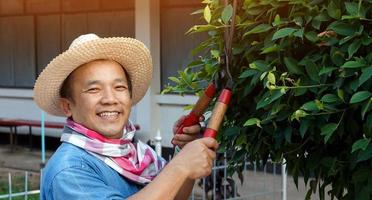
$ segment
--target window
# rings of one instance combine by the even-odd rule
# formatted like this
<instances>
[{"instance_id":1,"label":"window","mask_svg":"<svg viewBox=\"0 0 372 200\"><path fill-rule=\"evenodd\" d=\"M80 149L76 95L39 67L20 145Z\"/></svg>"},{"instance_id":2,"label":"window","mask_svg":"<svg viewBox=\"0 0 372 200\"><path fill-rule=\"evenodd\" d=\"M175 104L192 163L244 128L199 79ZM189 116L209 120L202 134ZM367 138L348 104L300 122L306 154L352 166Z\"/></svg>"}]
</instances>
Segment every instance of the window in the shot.
<instances>
[{"instance_id":1,"label":"window","mask_svg":"<svg viewBox=\"0 0 372 200\"><path fill-rule=\"evenodd\" d=\"M35 80L37 76L43 69L54 57L68 48L73 39L82 34L91 33L95 33L101 37L120 36L135 37L134 4L134 0L12 0L10 1L0 1L0 87L32 88Z\"/></svg>"},{"instance_id":2,"label":"window","mask_svg":"<svg viewBox=\"0 0 372 200\"><path fill-rule=\"evenodd\" d=\"M177 76L177 71L182 70L192 59L191 50L197 46L206 37L201 34L184 35L193 25L206 23L200 18L200 15L189 15L193 12L203 7L199 0L190 0L186 1L182 0L161 0L161 6L160 18L161 22L161 85L163 90L165 85L173 83L167 78L171 76Z\"/></svg>"}]
</instances>

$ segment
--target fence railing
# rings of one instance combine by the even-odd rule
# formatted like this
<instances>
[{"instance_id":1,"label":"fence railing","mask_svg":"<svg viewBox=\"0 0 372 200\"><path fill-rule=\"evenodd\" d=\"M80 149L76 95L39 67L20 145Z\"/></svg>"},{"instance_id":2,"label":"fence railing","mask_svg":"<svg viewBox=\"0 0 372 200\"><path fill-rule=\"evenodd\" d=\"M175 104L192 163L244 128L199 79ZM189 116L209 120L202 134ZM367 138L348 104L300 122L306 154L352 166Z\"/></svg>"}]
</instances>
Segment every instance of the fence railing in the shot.
<instances>
[{"instance_id":1,"label":"fence railing","mask_svg":"<svg viewBox=\"0 0 372 200\"><path fill-rule=\"evenodd\" d=\"M287 196L286 192L287 176L285 168L287 166L276 163L273 163L269 160L265 166L260 170L256 165L249 162L245 162L244 168L240 176L236 174L229 178L227 174L228 163L226 159L223 159L223 161L214 165L211 175L198 181L193 190L190 199L193 200L199 199L204 200L218 200L222 199L227 200L250 199L270 199L274 200L277 199L286 200Z\"/></svg>"},{"instance_id":2,"label":"fence railing","mask_svg":"<svg viewBox=\"0 0 372 200\"><path fill-rule=\"evenodd\" d=\"M15 192L13 191L13 187L12 174L10 173L8 173L8 194L0 194L0 199L8 199L10 200L14 198L15 197L21 197L23 196L25 200L27 200L28 199L30 195L39 194L40 192L40 190L33 190L29 191L29 172L25 171L24 176L24 191L22 192Z\"/></svg>"},{"instance_id":3,"label":"fence railing","mask_svg":"<svg viewBox=\"0 0 372 200\"><path fill-rule=\"evenodd\" d=\"M277 163L273 163L269 160L264 167L259 169L256 165L257 164L246 161L244 165L244 169L239 177L236 173L232 177L228 177L227 172L228 167L227 163L226 155L222 155L222 159L217 159L214 164L211 175L197 181L194 187L191 195L189 199L194 200L216 200L225 199L229 200L248 199L276 199L287 200L287 177L285 164ZM12 174L8 172L8 192L4 194L0 194L0 199L8 199L10 200L15 197L22 197L26 200L28 199L30 195L39 194L41 190L33 190L29 191L29 173L25 171L24 178L24 191L20 192L15 192L12 187ZM155 141L156 151L161 155L161 138L159 133ZM40 172L40 178L42 175L42 169ZM280 173L278 173L277 169L280 169ZM270 169L268 170L268 165Z\"/></svg>"},{"instance_id":4,"label":"fence railing","mask_svg":"<svg viewBox=\"0 0 372 200\"><path fill-rule=\"evenodd\" d=\"M284 165L268 162L263 168L259 169L256 165L249 162L245 162L244 169L240 177L236 174L231 177L227 177L227 160L223 158L223 161L215 162L210 176L196 181L193 191L189 199L194 200L216 200L225 199L229 200L248 199L270 199L274 200L277 199L286 200L286 192L287 176ZM16 197L24 197L25 200L29 199L30 195L40 194L40 190L29 190L29 172L25 171L23 181L23 191L21 191L15 192L13 188L13 178L11 173L8 173L8 191L4 194L0 194L0 199L8 199L10 200ZM241 183L241 177L243 180Z\"/></svg>"}]
</instances>

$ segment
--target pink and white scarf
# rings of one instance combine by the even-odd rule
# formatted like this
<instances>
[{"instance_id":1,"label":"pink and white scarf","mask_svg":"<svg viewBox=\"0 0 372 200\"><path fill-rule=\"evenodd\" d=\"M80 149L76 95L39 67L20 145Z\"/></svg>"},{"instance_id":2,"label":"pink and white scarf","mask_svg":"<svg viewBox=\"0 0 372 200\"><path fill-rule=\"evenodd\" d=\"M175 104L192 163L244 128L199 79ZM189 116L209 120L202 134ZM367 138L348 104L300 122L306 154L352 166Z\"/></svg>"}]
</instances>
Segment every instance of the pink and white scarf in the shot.
<instances>
[{"instance_id":1,"label":"pink and white scarf","mask_svg":"<svg viewBox=\"0 0 372 200\"><path fill-rule=\"evenodd\" d=\"M119 139L109 139L96 132L85 127L67 118L67 124L64 129L60 141L69 143L84 149L91 154L103 161L109 166L123 176L139 184L145 184L151 182L160 171L164 167L166 163L164 159L157 155L155 151L148 145L139 141L135 144L132 143L136 129L132 122L128 121L128 123L124 130L123 137Z\"/></svg>"}]
</instances>

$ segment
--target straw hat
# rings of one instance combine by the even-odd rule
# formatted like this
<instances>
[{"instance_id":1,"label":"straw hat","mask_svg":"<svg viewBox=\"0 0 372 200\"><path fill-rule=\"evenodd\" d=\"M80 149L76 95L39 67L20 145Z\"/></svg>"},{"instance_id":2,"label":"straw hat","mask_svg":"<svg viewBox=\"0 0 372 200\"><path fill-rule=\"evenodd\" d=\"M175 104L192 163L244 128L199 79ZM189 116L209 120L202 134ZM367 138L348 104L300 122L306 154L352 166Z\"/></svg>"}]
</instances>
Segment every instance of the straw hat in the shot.
<instances>
[{"instance_id":1,"label":"straw hat","mask_svg":"<svg viewBox=\"0 0 372 200\"><path fill-rule=\"evenodd\" d=\"M80 36L73 41L68 50L67 50L56 57L51 61L41 73L37 79L34 86L34 99L38 106L49 114L60 116L65 116L59 106L60 93L59 92L63 82L71 72L81 65L95 60L102 59L114 60L122 65L128 73L131 80L132 88L132 99L133 105L140 101L145 94L151 81L152 73L152 62L150 52L143 43L133 38L116 37L108 38L101 38L94 34L88 34Z\"/></svg>"}]
</instances>

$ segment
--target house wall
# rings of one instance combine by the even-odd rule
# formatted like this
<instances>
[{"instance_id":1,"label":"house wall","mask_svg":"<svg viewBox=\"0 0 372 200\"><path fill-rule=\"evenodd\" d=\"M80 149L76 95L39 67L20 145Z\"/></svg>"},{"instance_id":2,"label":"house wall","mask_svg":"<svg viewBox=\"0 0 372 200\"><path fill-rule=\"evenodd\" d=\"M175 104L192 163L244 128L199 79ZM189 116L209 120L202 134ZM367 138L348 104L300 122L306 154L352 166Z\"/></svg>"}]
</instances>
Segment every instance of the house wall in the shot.
<instances>
[{"instance_id":1,"label":"house wall","mask_svg":"<svg viewBox=\"0 0 372 200\"><path fill-rule=\"evenodd\" d=\"M173 41L183 39L177 36L164 38L164 30L167 26L160 23L163 16L163 23L178 22L164 16L174 17L179 10L190 10L194 8L197 1L190 1L193 5L182 3L184 1L138 0L126 0L127 4L122 4L123 0L0 0L0 37L2 48L0 48L0 74L9 80L0 83L0 118L17 118L41 120L41 110L37 107L32 98L32 87L35 77L54 56L67 49L72 40L77 36L89 32L94 32L101 36L121 35L138 38L150 49L153 59L154 72L151 85L143 100L133 107L130 118L142 128L137 135L141 140L146 141L154 137L157 130L161 130L164 146L171 146L170 141L172 137L172 126L179 117L187 112L183 110L184 106L195 103L197 98L191 95L187 95L183 97L176 95L160 95L162 87L166 82L165 76L175 75L177 70L172 70L172 65L185 64L191 57L187 55L182 59L192 46L183 47ZM61 130L47 129L45 134L59 138ZM57 117L46 114L46 120L62 122L66 119ZM9 41L9 34L17 34L18 41ZM161 7L163 3L173 10L166 11ZM27 127L17 130L21 133L28 133ZM40 134L39 128L33 128L33 134ZM8 131L8 128L0 128L0 132ZM180 31L174 31L170 34L179 34ZM171 56L171 59L165 60L167 55ZM8 44L8 50L3 46ZM23 59L8 59L22 57ZM168 50L174 48L174 52ZM177 65L177 69L183 68ZM10 31L8 27L13 27Z\"/></svg>"}]
</instances>

